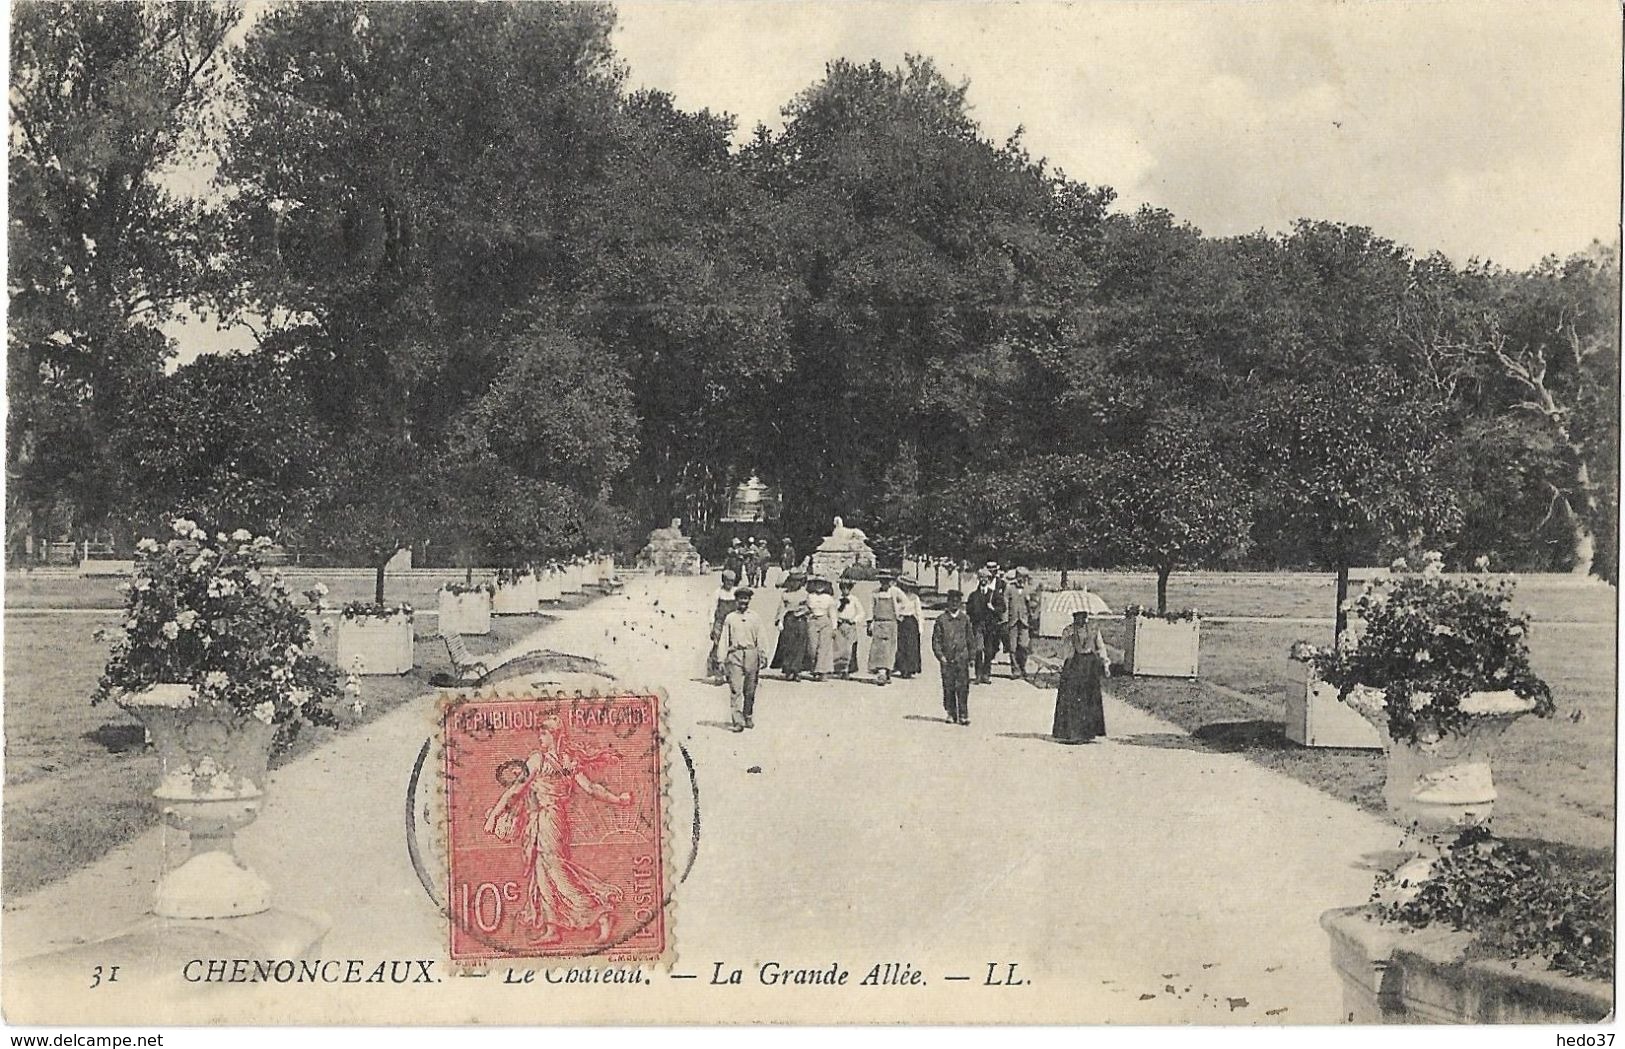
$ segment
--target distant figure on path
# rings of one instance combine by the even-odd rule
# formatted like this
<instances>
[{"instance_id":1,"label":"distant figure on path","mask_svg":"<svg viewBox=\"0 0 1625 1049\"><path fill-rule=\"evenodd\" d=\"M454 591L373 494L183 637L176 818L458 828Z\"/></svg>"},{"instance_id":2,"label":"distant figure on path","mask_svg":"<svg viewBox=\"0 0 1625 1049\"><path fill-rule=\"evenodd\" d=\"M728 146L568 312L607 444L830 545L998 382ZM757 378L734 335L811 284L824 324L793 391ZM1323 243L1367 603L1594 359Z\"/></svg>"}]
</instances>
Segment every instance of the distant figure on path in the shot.
<instances>
[{"instance_id":1,"label":"distant figure on path","mask_svg":"<svg viewBox=\"0 0 1625 1049\"><path fill-rule=\"evenodd\" d=\"M995 586L992 572L985 568L978 572L978 586L966 600L966 609L978 643L975 658L975 675L977 683L986 684L991 682L991 663L998 649L1003 617L1003 597Z\"/></svg>"},{"instance_id":2,"label":"distant figure on path","mask_svg":"<svg viewBox=\"0 0 1625 1049\"><path fill-rule=\"evenodd\" d=\"M783 539L780 555L780 567L787 572L795 568L797 564L794 547L789 537Z\"/></svg>"},{"instance_id":3,"label":"distant figure on path","mask_svg":"<svg viewBox=\"0 0 1625 1049\"><path fill-rule=\"evenodd\" d=\"M798 571L790 569L782 585L785 591L775 618L775 624L779 632L777 645L772 666L780 671L788 681L800 681L800 674L811 669L808 629L808 595L803 586L805 579Z\"/></svg>"},{"instance_id":4,"label":"distant figure on path","mask_svg":"<svg viewBox=\"0 0 1625 1049\"><path fill-rule=\"evenodd\" d=\"M837 608L837 601L833 594L833 587L827 579L811 579L808 584L808 644L811 663L809 678L816 681L822 680L824 675L833 673L835 668L835 619Z\"/></svg>"},{"instance_id":5,"label":"distant figure on path","mask_svg":"<svg viewBox=\"0 0 1625 1049\"><path fill-rule=\"evenodd\" d=\"M753 541L752 561L756 587L760 588L764 585L772 562L772 556L766 540L759 537Z\"/></svg>"},{"instance_id":6,"label":"distant figure on path","mask_svg":"<svg viewBox=\"0 0 1625 1049\"><path fill-rule=\"evenodd\" d=\"M868 633L871 639L867 668L877 676L879 685L888 685L897 654L896 645L898 634L898 609L905 596L897 586L895 573L884 571L878 574L882 589L874 596L869 615Z\"/></svg>"},{"instance_id":7,"label":"distant figure on path","mask_svg":"<svg viewBox=\"0 0 1625 1049\"><path fill-rule=\"evenodd\" d=\"M1004 603L1003 620L1006 646L1010 652L1012 678L1023 678L1027 675L1025 665L1031 638L1030 606L1024 568L1008 574L1003 596Z\"/></svg>"},{"instance_id":8,"label":"distant figure on path","mask_svg":"<svg viewBox=\"0 0 1625 1049\"><path fill-rule=\"evenodd\" d=\"M843 579L839 581L840 594L836 615L836 632L835 647L836 671L842 677L850 677L858 668L859 639L866 621L866 613L861 603L853 594L854 580Z\"/></svg>"},{"instance_id":9,"label":"distant figure on path","mask_svg":"<svg viewBox=\"0 0 1625 1049\"><path fill-rule=\"evenodd\" d=\"M723 665L730 691L730 730L737 733L753 727L753 712L760 671L766 662L762 624L756 614L749 609L754 592L746 586L735 591L736 609L726 616L714 649L714 656Z\"/></svg>"},{"instance_id":10,"label":"distant figure on path","mask_svg":"<svg viewBox=\"0 0 1625 1049\"><path fill-rule=\"evenodd\" d=\"M923 618L923 610L917 592L918 582L913 579L904 579L894 585L894 590L898 620L895 671L900 678L908 679L922 672L921 650L922 646L921 622Z\"/></svg>"},{"instance_id":11,"label":"distant figure on path","mask_svg":"<svg viewBox=\"0 0 1625 1049\"><path fill-rule=\"evenodd\" d=\"M740 539L736 537L731 541L729 550L724 560L724 569L733 573L736 581L744 578L745 564L745 553Z\"/></svg>"},{"instance_id":12,"label":"distant figure on path","mask_svg":"<svg viewBox=\"0 0 1625 1049\"><path fill-rule=\"evenodd\" d=\"M932 650L940 665L944 707L951 722L964 726L969 726L968 703L971 665L974 655L975 640L968 616L963 611L961 593L957 590L949 590L946 595L946 608L933 627Z\"/></svg>"},{"instance_id":13,"label":"distant figure on path","mask_svg":"<svg viewBox=\"0 0 1625 1049\"><path fill-rule=\"evenodd\" d=\"M1108 674L1111 660L1110 651L1096 627L1089 624L1089 611L1080 609L1073 612L1073 622L1063 631L1062 645L1067 657L1060 671L1052 734L1056 742L1067 744L1082 744L1106 734L1103 709L1103 680Z\"/></svg>"},{"instance_id":14,"label":"distant figure on path","mask_svg":"<svg viewBox=\"0 0 1625 1049\"><path fill-rule=\"evenodd\" d=\"M719 588L714 594L714 605L710 633L710 638L714 648L708 653L707 668L707 677L717 684L723 680L723 673L720 662L716 659L714 645L720 634L725 617L735 609L735 592L739 577L734 571L726 569L722 572Z\"/></svg>"}]
</instances>

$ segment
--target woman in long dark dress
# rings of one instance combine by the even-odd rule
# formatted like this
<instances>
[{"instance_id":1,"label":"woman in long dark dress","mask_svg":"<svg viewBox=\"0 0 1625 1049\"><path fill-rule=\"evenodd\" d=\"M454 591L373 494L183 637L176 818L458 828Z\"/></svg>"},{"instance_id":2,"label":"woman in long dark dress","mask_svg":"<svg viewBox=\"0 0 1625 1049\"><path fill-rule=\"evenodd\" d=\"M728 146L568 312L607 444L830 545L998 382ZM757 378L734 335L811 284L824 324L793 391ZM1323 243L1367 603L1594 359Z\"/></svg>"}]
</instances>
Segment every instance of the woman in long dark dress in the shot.
<instances>
[{"instance_id":1,"label":"woman in long dark dress","mask_svg":"<svg viewBox=\"0 0 1625 1049\"><path fill-rule=\"evenodd\" d=\"M1088 611L1076 610L1073 616L1073 623L1062 634L1063 651L1068 654L1059 675L1057 700L1052 731L1055 741L1066 744L1081 744L1106 734L1103 709L1103 680L1107 673L1110 659L1109 651L1097 628L1090 626Z\"/></svg>"},{"instance_id":2,"label":"woman in long dark dress","mask_svg":"<svg viewBox=\"0 0 1625 1049\"><path fill-rule=\"evenodd\" d=\"M787 681L799 681L799 675L811 669L808 649L807 593L803 590L803 576L792 569L782 585L785 591L777 616L778 640L771 666L781 671Z\"/></svg>"},{"instance_id":3,"label":"woman in long dark dress","mask_svg":"<svg viewBox=\"0 0 1625 1049\"><path fill-rule=\"evenodd\" d=\"M900 595L896 600L897 630L895 672L901 678L911 678L921 672L921 630L922 608L917 592L917 583L912 579L898 580Z\"/></svg>"}]
</instances>

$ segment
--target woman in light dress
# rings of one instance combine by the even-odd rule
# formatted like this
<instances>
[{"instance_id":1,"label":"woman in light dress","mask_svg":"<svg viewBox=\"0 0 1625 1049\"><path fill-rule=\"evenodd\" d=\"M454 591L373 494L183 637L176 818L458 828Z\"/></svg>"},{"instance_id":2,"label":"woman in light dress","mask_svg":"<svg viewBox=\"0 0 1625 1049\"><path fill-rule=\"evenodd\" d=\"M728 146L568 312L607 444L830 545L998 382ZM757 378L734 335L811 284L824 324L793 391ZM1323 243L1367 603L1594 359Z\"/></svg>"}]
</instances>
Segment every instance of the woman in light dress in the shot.
<instances>
[{"instance_id":1,"label":"woman in light dress","mask_svg":"<svg viewBox=\"0 0 1625 1049\"><path fill-rule=\"evenodd\" d=\"M809 677L813 680L822 680L824 675L833 673L835 668L835 620L838 602L833 593L833 586L828 580L814 579L808 582L808 649L811 662Z\"/></svg>"}]
</instances>

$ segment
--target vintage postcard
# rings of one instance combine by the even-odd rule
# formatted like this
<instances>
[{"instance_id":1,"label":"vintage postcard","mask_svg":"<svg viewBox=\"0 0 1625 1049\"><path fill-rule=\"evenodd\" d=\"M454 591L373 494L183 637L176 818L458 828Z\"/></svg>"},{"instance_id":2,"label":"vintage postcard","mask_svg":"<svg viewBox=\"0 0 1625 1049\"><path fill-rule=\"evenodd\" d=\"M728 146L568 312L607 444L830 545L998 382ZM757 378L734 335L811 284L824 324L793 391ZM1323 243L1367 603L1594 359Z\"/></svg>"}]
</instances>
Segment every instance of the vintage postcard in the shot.
<instances>
[{"instance_id":1,"label":"vintage postcard","mask_svg":"<svg viewBox=\"0 0 1625 1049\"><path fill-rule=\"evenodd\" d=\"M11 2L10 36L0 1012L8 1026L1040 1024L1163 1028L1529 1023L1571 1030L1613 1018L1617 926L1621 40L1618 2L949 0Z\"/></svg>"}]
</instances>

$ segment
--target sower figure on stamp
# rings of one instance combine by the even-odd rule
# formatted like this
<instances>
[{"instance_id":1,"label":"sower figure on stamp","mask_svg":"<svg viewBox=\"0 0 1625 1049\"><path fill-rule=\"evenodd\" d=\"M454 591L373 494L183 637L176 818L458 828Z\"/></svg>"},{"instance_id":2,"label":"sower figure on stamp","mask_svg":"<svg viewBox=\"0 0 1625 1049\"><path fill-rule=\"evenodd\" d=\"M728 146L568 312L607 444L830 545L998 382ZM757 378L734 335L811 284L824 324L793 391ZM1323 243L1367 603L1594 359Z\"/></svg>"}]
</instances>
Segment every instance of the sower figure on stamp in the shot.
<instances>
[{"instance_id":1,"label":"sower figure on stamp","mask_svg":"<svg viewBox=\"0 0 1625 1049\"><path fill-rule=\"evenodd\" d=\"M728 614L723 623L715 649L715 658L723 665L730 691L730 731L740 732L753 727L753 713L760 672L766 662L762 624L756 614L748 610L754 593L751 589L742 587L735 591L736 610Z\"/></svg>"},{"instance_id":2,"label":"sower figure on stamp","mask_svg":"<svg viewBox=\"0 0 1625 1049\"><path fill-rule=\"evenodd\" d=\"M969 726L968 705L971 665L974 654L975 639L968 616L963 611L961 595L956 589L946 593L946 609L933 626L932 650L940 665L944 706L951 722Z\"/></svg>"},{"instance_id":3,"label":"sower figure on stamp","mask_svg":"<svg viewBox=\"0 0 1625 1049\"><path fill-rule=\"evenodd\" d=\"M615 904L622 899L622 891L576 864L571 853L571 798L579 791L608 804L628 806L635 800L629 792L616 793L589 778L588 773L603 764L604 756L590 757L567 741L563 718L553 713L542 720L538 736L539 747L525 759L524 773L509 786L485 815L484 830L503 841L515 842L524 850L526 861L525 907L520 917L521 924L537 933L537 942L550 943L561 939L561 929L580 930L596 927L597 942L609 941Z\"/></svg>"}]
</instances>

